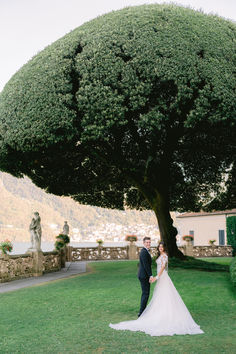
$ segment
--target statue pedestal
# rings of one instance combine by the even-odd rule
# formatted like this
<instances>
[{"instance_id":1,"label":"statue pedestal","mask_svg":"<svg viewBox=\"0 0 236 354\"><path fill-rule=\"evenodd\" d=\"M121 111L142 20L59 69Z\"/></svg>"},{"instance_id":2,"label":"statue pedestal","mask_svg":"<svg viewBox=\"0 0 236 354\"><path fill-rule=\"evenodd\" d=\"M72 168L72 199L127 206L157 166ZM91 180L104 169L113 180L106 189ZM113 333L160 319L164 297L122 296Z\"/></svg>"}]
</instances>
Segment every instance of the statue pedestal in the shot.
<instances>
[{"instance_id":1,"label":"statue pedestal","mask_svg":"<svg viewBox=\"0 0 236 354\"><path fill-rule=\"evenodd\" d=\"M185 245L185 250L186 256L194 257L193 256L193 246L191 242L187 242L186 247Z\"/></svg>"},{"instance_id":2,"label":"statue pedestal","mask_svg":"<svg viewBox=\"0 0 236 354\"><path fill-rule=\"evenodd\" d=\"M66 261L68 262L72 262L72 249L73 247L67 245L65 246L66 248Z\"/></svg>"},{"instance_id":3,"label":"statue pedestal","mask_svg":"<svg viewBox=\"0 0 236 354\"><path fill-rule=\"evenodd\" d=\"M40 249L34 248L30 248L24 253L29 254L37 252L42 252L41 247Z\"/></svg>"},{"instance_id":4,"label":"statue pedestal","mask_svg":"<svg viewBox=\"0 0 236 354\"><path fill-rule=\"evenodd\" d=\"M43 262L44 256L42 251L35 250L29 249L28 249L26 253L31 255L31 256L33 259L33 276L39 276L43 275Z\"/></svg>"},{"instance_id":5,"label":"statue pedestal","mask_svg":"<svg viewBox=\"0 0 236 354\"><path fill-rule=\"evenodd\" d=\"M132 242L130 242L129 247L128 253L130 261L131 260L136 260L138 258L137 253L137 246Z\"/></svg>"},{"instance_id":6,"label":"statue pedestal","mask_svg":"<svg viewBox=\"0 0 236 354\"><path fill-rule=\"evenodd\" d=\"M97 247L98 247L98 260L102 259L102 247L103 249L102 244L99 243Z\"/></svg>"},{"instance_id":7,"label":"statue pedestal","mask_svg":"<svg viewBox=\"0 0 236 354\"><path fill-rule=\"evenodd\" d=\"M65 246L61 248L59 252L60 252L61 266L61 268L65 268L66 262L66 251L67 251Z\"/></svg>"}]
</instances>

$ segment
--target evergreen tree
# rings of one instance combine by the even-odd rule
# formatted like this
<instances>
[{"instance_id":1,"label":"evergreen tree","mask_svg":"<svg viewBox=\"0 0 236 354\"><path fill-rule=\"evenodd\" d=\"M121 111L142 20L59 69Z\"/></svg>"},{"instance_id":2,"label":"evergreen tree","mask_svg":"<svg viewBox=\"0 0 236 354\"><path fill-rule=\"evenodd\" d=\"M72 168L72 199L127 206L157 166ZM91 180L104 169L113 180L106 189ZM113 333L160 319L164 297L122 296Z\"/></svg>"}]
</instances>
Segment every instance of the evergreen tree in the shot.
<instances>
[{"instance_id":1,"label":"evergreen tree","mask_svg":"<svg viewBox=\"0 0 236 354\"><path fill-rule=\"evenodd\" d=\"M227 203L231 207L235 176L235 135L236 99L235 61L236 25L221 18L177 6L156 4L131 7L102 16L79 27L51 45L37 55L18 71L5 87L0 97L0 169L19 177L24 174L30 177L35 184L54 194L70 196L81 203L105 207L122 209L126 206L139 209L152 208L157 217L162 239L166 242L170 256L183 257L176 245L176 230L173 226L169 210L181 211L220 208Z\"/></svg>"}]
</instances>

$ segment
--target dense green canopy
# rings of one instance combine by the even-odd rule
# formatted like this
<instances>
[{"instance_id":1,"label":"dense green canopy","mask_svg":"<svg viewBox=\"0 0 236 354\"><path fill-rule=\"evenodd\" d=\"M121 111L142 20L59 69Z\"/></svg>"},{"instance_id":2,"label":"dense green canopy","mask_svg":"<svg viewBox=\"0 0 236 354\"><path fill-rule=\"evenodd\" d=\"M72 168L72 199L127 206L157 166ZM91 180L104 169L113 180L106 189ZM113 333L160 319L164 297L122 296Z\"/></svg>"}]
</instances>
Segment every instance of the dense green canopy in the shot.
<instances>
[{"instance_id":1,"label":"dense green canopy","mask_svg":"<svg viewBox=\"0 0 236 354\"><path fill-rule=\"evenodd\" d=\"M236 24L218 17L171 5L159 5L155 4L128 8L102 16L81 26L54 43L33 58L15 74L5 87L0 97L0 169L16 176L27 175L39 186L54 194L69 195L81 203L121 209L126 205L136 208L149 207L156 212L162 234L170 231L162 229L160 221L167 210L198 210L206 204L211 209L210 199L217 208L232 206L233 184L235 180L235 153L236 82L235 78L236 48ZM223 181L228 177L227 187Z\"/></svg>"}]
</instances>

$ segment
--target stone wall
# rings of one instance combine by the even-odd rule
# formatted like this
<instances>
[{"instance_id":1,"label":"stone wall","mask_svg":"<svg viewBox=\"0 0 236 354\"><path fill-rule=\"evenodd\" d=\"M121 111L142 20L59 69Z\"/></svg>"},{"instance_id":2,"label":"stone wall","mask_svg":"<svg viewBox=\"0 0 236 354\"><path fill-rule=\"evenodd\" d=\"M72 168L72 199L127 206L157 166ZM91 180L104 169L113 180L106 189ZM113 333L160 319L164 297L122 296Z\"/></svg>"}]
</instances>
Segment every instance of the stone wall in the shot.
<instances>
[{"instance_id":1,"label":"stone wall","mask_svg":"<svg viewBox=\"0 0 236 354\"><path fill-rule=\"evenodd\" d=\"M39 254L29 254L15 255L11 256L9 255L5 255L0 258L0 283L34 276L39 276L45 273L56 271L61 269L61 257L59 253L55 252L39 252Z\"/></svg>"},{"instance_id":2,"label":"stone wall","mask_svg":"<svg viewBox=\"0 0 236 354\"><path fill-rule=\"evenodd\" d=\"M43 265L43 273L47 273L60 270L61 268L61 258L59 253L57 252L44 252L43 254L44 258Z\"/></svg>"},{"instance_id":3,"label":"stone wall","mask_svg":"<svg viewBox=\"0 0 236 354\"><path fill-rule=\"evenodd\" d=\"M233 250L231 246L194 246L193 249L193 256L196 257L232 257L232 252Z\"/></svg>"}]
</instances>

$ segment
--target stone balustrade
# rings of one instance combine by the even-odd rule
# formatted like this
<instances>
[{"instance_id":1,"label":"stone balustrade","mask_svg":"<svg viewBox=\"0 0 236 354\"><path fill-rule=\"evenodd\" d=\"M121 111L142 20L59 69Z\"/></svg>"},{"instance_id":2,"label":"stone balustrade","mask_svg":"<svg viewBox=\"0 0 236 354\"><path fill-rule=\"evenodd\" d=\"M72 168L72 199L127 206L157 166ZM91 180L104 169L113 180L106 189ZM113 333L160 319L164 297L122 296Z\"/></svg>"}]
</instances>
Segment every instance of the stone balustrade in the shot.
<instances>
[{"instance_id":1,"label":"stone balustrade","mask_svg":"<svg viewBox=\"0 0 236 354\"><path fill-rule=\"evenodd\" d=\"M213 246L215 245L209 246L193 246L190 244L183 246L179 247L179 249L184 255L196 257L232 257L232 254L233 250L231 246ZM152 256L152 257L157 255L157 248L155 247L151 247L150 252ZM142 247L138 247L138 255L140 251L141 251Z\"/></svg>"},{"instance_id":2,"label":"stone balustrade","mask_svg":"<svg viewBox=\"0 0 236 354\"><path fill-rule=\"evenodd\" d=\"M150 253L152 257L158 256L157 255L157 247L150 247L149 253ZM137 247L137 255L138 257L143 247L141 246L139 247Z\"/></svg>"},{"instance_id":3,"label":"stone balustrade","mask_svg":"<svg viewBox=\"0 0 236 354\"><path fill-rule=\"evenodd\" d=\"M122 247L104 247L100 246L96 247L87 247L83 248L75 247L70 247L69 245L67 253L67 260L70 261L82 261L89 260L87 261L104 260L116 260L129 259L128 246Z\"/></svg>"},{"instance_id":4,"label":"stone balustrade","mask_svg":"<svg viewBox=\"0 0 236 354\"><path fill-rule=\"evenodd\" d=\"M196 257L232 257L232 254L233 250L231 246L216 246L212 245L214 246L193 246L193 256Z\"/></svg>"},{"instance_id":5,"label":"stone balustrade","mask_svg":"<svg viewBox=\"0 0 236 354\"><path fill-rule=\"evenodd\" d=\"M67 247L67 261L84 261L89 260L93 261L100 260L108 260L131 259L138 259L142 247L139 247L133 244L128 245L130 246L120 247L101 247L103 246L95 247ZM193 246L189 244L178 248L186 255L196 257L232 257L232 246ZM151 256L153 257L157 255L157 247L151 247L150 250Z\"/></svg>"},{"instance_id":6,"label":"stone balustrade","mask_svg":"<svg viewBox=\"0 0 236 354\"><path fill-rule=\"evenodd\" d=\"M34 276L39 276L45 273L56 271L61 269L61 255L57 252L33 252L35 253L16 255L3 255L0 259L0 283Z\"/></svg>"}]
</instances>

